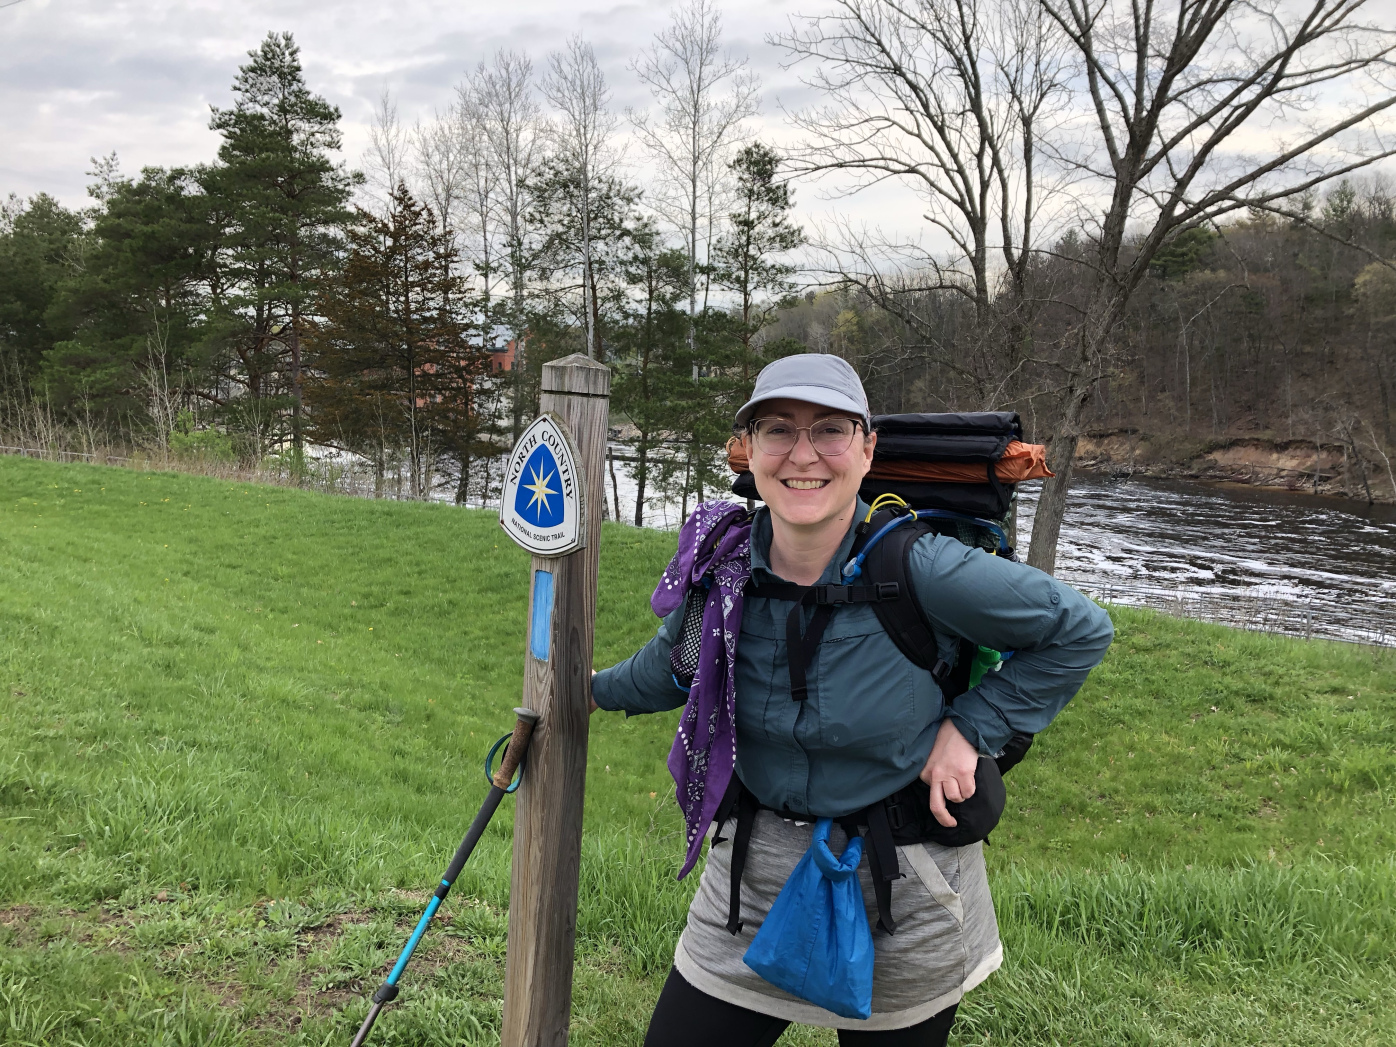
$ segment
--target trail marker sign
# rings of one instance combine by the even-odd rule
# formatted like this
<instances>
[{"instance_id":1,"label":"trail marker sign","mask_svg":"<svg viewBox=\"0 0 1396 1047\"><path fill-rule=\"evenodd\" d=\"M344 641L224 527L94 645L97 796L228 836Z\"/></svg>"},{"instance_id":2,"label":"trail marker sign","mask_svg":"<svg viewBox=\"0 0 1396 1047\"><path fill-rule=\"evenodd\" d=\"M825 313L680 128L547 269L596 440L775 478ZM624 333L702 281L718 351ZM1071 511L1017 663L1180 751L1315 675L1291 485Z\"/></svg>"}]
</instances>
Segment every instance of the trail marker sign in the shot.
<instances>
[{"instance_id":1,"label":"trail marker sign","mask_svg":"<svg viewBox=\"0 0 1396 1047\"><path fill-rule=\"evenodd\" d=\"M510 455L504 479L500 510L500 525L517 544L536 555L549 557L567 554L586 545L584 477L578 467L574 442L565 422L550 413L545 413L536 419L521 436Z\"/></svg>"}]
</instances>

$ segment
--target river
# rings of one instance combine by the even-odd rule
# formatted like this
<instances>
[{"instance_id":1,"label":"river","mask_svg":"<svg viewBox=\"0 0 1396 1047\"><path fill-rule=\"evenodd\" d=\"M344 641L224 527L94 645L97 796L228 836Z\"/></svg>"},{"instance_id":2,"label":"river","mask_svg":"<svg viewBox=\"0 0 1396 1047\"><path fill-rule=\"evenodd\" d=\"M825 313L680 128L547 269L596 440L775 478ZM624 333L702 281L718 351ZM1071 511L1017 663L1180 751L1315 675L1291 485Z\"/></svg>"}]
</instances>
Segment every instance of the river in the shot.
<instances>
[{"instance_id":1,"label":"river","mask_svg":"<svg viewBox=\"0 0 1396 1047\"><path fill-rule=\"evenodd\" d=\"M1078 475L1072 488L1059 545L1057 575L1103 601L1156 607L1173 613L1264 631L1396 646L1396 509L1257 487L1143 479L1118 480ZM1025 558L1040 484L1021 484L1019 495L1020 556ZM633 519L634 491L625 464L615 462L622 515ZM647 505L647 526L677 527L679 505Z\"/></svg>"},{"instance_id":2,"label":"river","mask_svg":"<svg viewBox=\"0 0 1396 1047\"><path fill-rule=\"evenodd\" d=\"M1137 479L1122 481L1082 475L1073 483L1060 541L1056 574L1105 601L1155 606L1181 614L1249 628L1396 646L1396 508L1240 485ZM1020 487L1021 553L1025 558L1039 484Z\"/></svg>"}]
</instances>

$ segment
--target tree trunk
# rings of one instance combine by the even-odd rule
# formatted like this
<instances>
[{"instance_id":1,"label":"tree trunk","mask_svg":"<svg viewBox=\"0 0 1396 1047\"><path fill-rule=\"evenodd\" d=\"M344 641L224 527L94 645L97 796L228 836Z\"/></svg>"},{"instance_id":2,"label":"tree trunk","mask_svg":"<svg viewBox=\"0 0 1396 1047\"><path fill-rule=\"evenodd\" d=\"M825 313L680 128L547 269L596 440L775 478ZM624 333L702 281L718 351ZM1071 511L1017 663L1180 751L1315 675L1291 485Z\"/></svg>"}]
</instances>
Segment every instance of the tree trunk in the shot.
<instances>
[{"instance_id":1,"label":"tree trunk","mask_svg":"<svg viewBox=\"0 0 1396 1047\"><path fill-rule=\"evenodd\" d=\"M1054 572L1058 545L1085 410L1100 379L1100 360L1120 307L1115 301L1107 301L1088 313L1084 329L1080 335L1080 349L1075 369L1069 377L1062 404L1062 414L1052 438L1048 454L1048 469L1056 475L1045 480L1036 511L1027 563L1050 574ZM1091 313L1102 319L1094 322Z\"/></svg>"},{"instance_id":2,"label":"tree trunk","mask_svg":"<svg viewBox=\"0 0 1396 1047\"><path fill-rule=\"evenodd\" d=\"M647 434L642 434L638 449L636 471L634 475L637 482L637 490L634 519L635 527L644 527L643 513L644 509L647 479L648 457Z\"/></svg>"}]
</instances>

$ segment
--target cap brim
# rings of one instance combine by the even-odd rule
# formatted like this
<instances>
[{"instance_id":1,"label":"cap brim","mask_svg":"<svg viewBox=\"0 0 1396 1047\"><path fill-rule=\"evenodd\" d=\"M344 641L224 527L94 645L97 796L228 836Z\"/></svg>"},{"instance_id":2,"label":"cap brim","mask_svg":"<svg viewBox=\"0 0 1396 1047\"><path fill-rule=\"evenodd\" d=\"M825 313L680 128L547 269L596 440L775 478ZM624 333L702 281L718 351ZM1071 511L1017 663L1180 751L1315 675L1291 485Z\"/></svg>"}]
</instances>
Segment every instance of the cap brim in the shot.
<instances>
[{"instance_id":1,"label":"cap brim","mask_svg":"<svg viewBox=\"0 0 1396 1047\"><path fill-rule=\"evenodd\" d=\"M750 399L736 414L736 425L745 426L759 404L775 399L793 399L849 413L863 420L866 426L870 420L864 406L845 394L824 387L812 386L785 386L762 394L759 398Z\"/></svg>"}]
</instances>

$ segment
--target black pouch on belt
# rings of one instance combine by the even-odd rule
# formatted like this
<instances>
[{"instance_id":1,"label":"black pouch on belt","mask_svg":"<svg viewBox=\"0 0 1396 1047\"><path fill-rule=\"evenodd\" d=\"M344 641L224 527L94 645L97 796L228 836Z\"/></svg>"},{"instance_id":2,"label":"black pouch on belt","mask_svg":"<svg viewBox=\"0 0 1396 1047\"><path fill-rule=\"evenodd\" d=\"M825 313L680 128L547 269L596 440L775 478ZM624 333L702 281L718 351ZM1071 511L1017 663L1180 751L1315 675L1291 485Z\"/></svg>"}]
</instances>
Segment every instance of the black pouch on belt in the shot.
<instances>
[{"instance_id":1,"label":"black pouch on belt","mask_svg":"<svg viewBox=\"0 0 1396 1047\"><path fill-rule=\"evenodd\" d=\"M918 778L885 800L894 842L900 846L916 843L931 842L950 847L959 847L985 840L1001 818L1006 802L1005 784L994 758L981 756L976 769L974 795L967 800L959 803L947 801L947 809L957 823L953 828L941 825L930 811L930 787Z\"/></svg>"}]
</instances>

